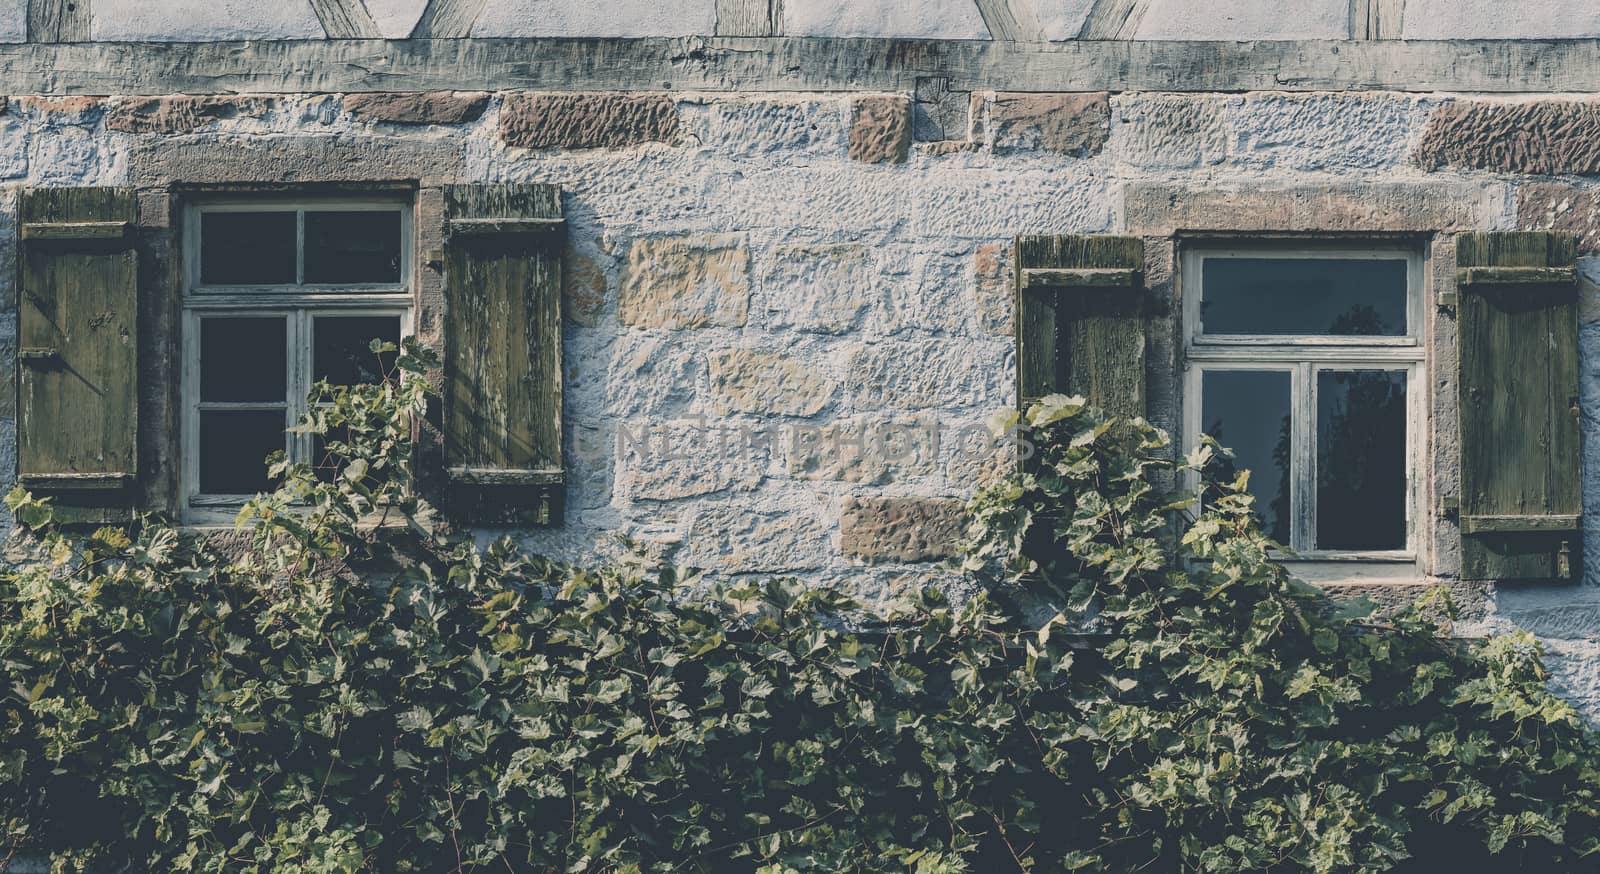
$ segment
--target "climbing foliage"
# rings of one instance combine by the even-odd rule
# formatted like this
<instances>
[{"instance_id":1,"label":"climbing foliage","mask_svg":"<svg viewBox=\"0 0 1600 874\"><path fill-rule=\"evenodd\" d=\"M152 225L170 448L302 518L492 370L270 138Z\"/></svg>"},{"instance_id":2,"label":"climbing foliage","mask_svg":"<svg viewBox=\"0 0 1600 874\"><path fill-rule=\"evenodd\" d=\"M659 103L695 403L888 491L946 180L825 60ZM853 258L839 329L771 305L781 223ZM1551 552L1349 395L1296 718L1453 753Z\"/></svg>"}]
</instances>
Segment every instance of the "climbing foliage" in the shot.
<instances>
[{"instance_id":1,"label":"climbing foliage","mask_svg":"<svg viewBox=\"0 0 1600 874\"><path fill-rule=\"evenodd\" d=\"M1523 635L1472 642L1439 634L1447 598L1391 615L1335 604L1288 576L1254 518L1244 479L1209 479L1223 450L1208 444L1176 464L1166 436L1143 422L1111 419L1073 398L1048 397L1006 426L1036 450L1020 472L974 499L972 540L961 561L981 593L952 604L934 590L886 609L787 581L713 583L639 559L582 569L539 559L504 539L484 546L441 525L411 477L414 428L427 411L430 352L408 345L383 386L320 388L302 429L328 437L326 465L276 465L283 487L247 505L232 543L182 532L156 518L91 532L59 528L51 504L19 491L6 498L19 524L0 583L0 860L44 856L61 872L612 872L616 874L845 872L1278 871L1592 870L1600 836L1596 741L1572 708L1549 694L1537 644ZM1198 503L1166 486L1194 481Z\"/></svg>"}]
</instances>

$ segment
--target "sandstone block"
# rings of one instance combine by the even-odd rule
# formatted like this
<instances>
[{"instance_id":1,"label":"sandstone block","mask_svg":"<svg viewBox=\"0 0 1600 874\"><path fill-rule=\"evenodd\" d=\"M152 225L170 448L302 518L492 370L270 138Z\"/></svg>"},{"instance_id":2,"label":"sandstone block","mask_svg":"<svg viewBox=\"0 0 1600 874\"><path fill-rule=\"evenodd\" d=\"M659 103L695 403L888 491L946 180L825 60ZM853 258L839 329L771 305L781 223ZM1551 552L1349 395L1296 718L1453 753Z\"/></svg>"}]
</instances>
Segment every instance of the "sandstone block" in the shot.
<instances>
[{"instance_id":1,"label":"sandstone block","mask_svg":"<svg viewBox=\"0 0 1600 874\"><path fill-rule=\"evenodd\" d=\"M1185 169L1218 164L1226 159L1229 148L1229 127L1222 99L1206 96L1134 94L1117 99L1117 118L1109 138L1114 156L1134 167L1153 169Z\"/></svg>"},{"instance_id":2,"label":"sandstone block","mask_svg":"<svg viewBox=\"0 0 1600 874\"><path fill-rule=\"evenodd\" d=\"M675 143L678 139L679 117L673 99L665 94L605 93L537 93L508 95L501 110L499 135L508 146L537 149L558 148L586 149L627 147L649 142Z\"/></svg>"},{"instance_id":3,"label":"sandstone block","mask_svg":"<svg viewBox=\"0 0 1600 874\"><path fill-rule=\"evenodd\" d=\"M733 349L714 352L709 355L709 372L713 406L718 414L747 413L799 416L811 416L821 411L836 392L836 384L817 370L814 362L789 354L747 349Z\"/></svg>"},{"instance_id":4,"label":"sandstone block","mask_svg":"<svg viewBox=\"0 0 1600 874\"><path fill-rule=\"evenodd\" d=\"M1010 335L1014 333L1015 292L1011 251L1009 245L1004 243L985 243L978 246L973 257L973 271L975 276L980 323L984 330L996 334Z\"/></svg>"},{"instance_id":5,"label":"sandstone block","mask_svg":"<svg viewBox=\"0 0 1600 874\"><path fill-rule=\"evenodd\" d=\"M1257 186L1189 186L1151 182L1126 185L1124 215L1127 233L1145 236L1166 236L1177 230L1304 231L1457 231L1494 229L1500 225L1506 194L1505 186L1494 183L1427 182L1419 183L1333 183L1280 188Z\"/></svg>"},{"instance_id":6,"label":"sandstone block","mask_svg":"<svg viewBox=\"0 0 1600 874\"><path fill-rule=\"evenodd\" d=\"M790 429L786 447L787 468L791 476L802 479L878 484L910 477L929 475L935 471L941 437L936 420L927 419L890 422L859 418L818 427L797 427Z\"/></svg>"},{"instance_id":7,"label":"sandstone block","mask_svg":"<svg viewBox=\"0 0 1600 874\"><path fill-rule=\"evenodd\" d=\"M1600 252L1600 191L1576 188L1570 185L1553 183L1536 183L1519 186L1517 190L1518 228L1525 230L1550 230L1571 233L1578 237L1579 251L1589 253Z\"/></svg>"},{"instance_id":8,"label":"sandstone block","mask_svg":"<svg viewBox=\"0 0 1600 874\"><path fill-rule=\"evenodd\" d=\"M697 513L690 527L688 561L691 565L712 568L732 573L784 573L818 568L827 565L832 548L830 527L823 523L817 505L787 507L749 506L731 502L718 502Z\"/></svg>"},{"instance_id":9,"label":"sandstone block","mask_svg":"<svg viewBox=\"0 0 1600 874\"><path fill-rule=\"evenodd\" d=\"M1100 153L1110 135L1110 104L1106 92L1079 93L998 93L990 104L990 131L995 147L1000 150L1039 149L1077 157L1091 157Z\"/></svg>"},{"instance_id":10,"label":"sandstone block","mask_svg":"<svg viewBox=\"0 0 1600 874\"><path fill-rule=\"evenodd\" d=\"M432 141L425 142L387 138L351 138L327 136L265 136L204 139L184 138L145 140L134 146L131 177L136 184L146 185L203 180L210 182L347 182L453 178L460 176L462 160L459 144Z\"/></svg>"},{"instance_id":11,"label":"sandstone block","mask_svg":"<svg viewBox=\"0 0 1600 874\"><path fill-rule=\"evenodd\" d=\"M435 92L350 94L343 98L344 111L358 118L385 123L419 125L440 125L461 124L479 120L488 105L489 95L483 92L458 92L443 91Z\"/></svg>"},{"instance_id":12,"label":"sandstone block","mask_svg":"<svg viewBox=\"0 0 1600 874\"><path fill-rule=\"evenodd\" d=\"M818 246L792 246L778 249L762 274L762 287L769 323L776 327L786 327L801 331L834 334L847 332L856 329L876 294L876 283L865 246L858 244L837 244Z\"/></svg>"},{"instance_id":13,"label":"sandstone block","mask_svg":"<svg viewBox=\"0 0 1600 874\"><path fill-rule=\"evenodd\" d=\"M106 127L111 130L133 133L156 133L167 134L188 133L213 124L219 120L243 117L261 117L278 103L274 98L181 95L155 98L129 98L116 102L106 119Z\"/></svg>"},{"instance_id":14,"label":"sandstone block","mask_svg":"<svg viewBox=\"0 0 1600 874\"><path fill-rule=\"evenodd\" d=\"M1600 101L1542 101L1515 102L1457 101L1435 111L1412 157L1417 165L1432 171L1443 168L1548 175L1567 174L1600 175Z\"/></svg>"},{"instance_id":15,"label":"sandstone block","mask_svg":"<svg viewBox=\"0 0 1600 874\"><path fill-rule=\"evenodd\" d=\"M574 324L587 327L598 325L605 305L608 287L605 270L597 260L570 246L563 253L563 311L566 318Z\"/></svg>"},{"instance_id":16,"label":"sandstone block","mask_svg":"<svg viewBox=\"0 0 1600 874\"><path fill-rule=\"evenodd\" d=\"M849 137L848 155L851 159L867 163L902 163L908 158L912 134L911 100L901 95L857 97L852 103L852 119Z\"/></svg>"},{"instance_id":17,"label":"sandstone block","mask_svg":"<svg viewBox=\"0 0 1600 874\"><path fill-rule=\"evenodd\" d=\"M686 329L709 327L741 327L747 322L750 293L750 254L738 235L714 234L640 238L632 242L624 265L619 296L619 316L625 326Z\"/></svg>"},{"instance_id":18,"label":"sandstone block","mask_svg":"<svg viewBox=\"0 0 1600 874\"><path fill-rule=\"evenodd\" d=\"M954 555L964 534L966 521L964 505L961 501L949 499L880 497L874 498L848 499L841 514L841 549L847 557L870 562L921 562L938 560Z\"/></svg>"}]
</instances>

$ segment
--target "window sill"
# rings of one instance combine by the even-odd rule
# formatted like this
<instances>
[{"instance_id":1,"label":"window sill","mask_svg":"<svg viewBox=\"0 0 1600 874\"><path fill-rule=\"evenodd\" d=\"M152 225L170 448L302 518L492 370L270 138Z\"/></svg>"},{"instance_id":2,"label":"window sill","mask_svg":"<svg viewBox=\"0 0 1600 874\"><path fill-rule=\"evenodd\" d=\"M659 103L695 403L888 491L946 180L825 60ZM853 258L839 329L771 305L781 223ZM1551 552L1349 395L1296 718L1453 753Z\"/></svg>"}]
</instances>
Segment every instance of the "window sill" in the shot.
<instances>
[{"instance_id":1,"label":"window sill","mask_svg":"<svg viewBox=\"0 0 1600 874\"><path fill-rule=\"evenodd\" d=\"M1336 557L1328 555L1283 559L1281 563L1296 578L1311 584L1344 584L1348 583L1417 584L1426 581L1416 557L1403 554L1399 557L1386 554L1358 554Z\"/></svg>"}]
</instances>

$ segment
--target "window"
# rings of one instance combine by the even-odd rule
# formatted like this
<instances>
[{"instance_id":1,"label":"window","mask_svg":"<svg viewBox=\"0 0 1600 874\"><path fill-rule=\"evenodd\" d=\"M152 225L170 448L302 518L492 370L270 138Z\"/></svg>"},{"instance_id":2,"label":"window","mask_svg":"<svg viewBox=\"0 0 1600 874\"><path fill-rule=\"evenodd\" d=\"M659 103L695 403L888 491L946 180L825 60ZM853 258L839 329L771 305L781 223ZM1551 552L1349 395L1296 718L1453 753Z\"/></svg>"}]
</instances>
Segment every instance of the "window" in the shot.
<instances>
[{"instance_id":1,"label":"window","mask_svg":"<svg viewBox=\"0 0 1600 874\"><path fill-rule=\"evenodd\" d=\"M1265 532L1303 558L1414 561L1417 547L1417 458L1422 414L1424 351L1420 337L1421 254L1406 248L1317 248L1253 250L1199 247L1185 250L1182 263L1186 349L1185 429L1191 445L1205 432L1235 451L1234 467L1251 470L1250 487Z\"/></svg>"},{"instance_id":2,"label":"window","mask_svg":"<svg viewBox=\"0 0 1600 874\"><path fill-rule=\"evenodd\" d=\"M396 201L302 203L245 201L194 204L187 211L185 251L182 490L190 519L205 522L207 514L232 515L228 508L269 487L265 457L273 451L284 450L291 460L319 464L321 454L312 437L285 432L305 411L309 390L318 379L347 385L377 381L389 365L368 348L373 338L396 342L411 329L411 219L409 205Z\"/></svg>"}]
</instances>

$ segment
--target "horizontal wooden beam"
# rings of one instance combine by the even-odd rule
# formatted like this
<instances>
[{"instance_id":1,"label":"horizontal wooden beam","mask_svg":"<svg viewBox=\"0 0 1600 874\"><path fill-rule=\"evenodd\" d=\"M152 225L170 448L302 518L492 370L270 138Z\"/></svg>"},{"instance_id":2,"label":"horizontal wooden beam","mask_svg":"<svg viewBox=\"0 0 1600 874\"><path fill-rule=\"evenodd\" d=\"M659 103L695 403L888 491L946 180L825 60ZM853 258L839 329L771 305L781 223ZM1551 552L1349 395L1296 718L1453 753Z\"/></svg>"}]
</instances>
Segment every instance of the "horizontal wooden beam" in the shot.
<instances>
[{"instance_id":1,"label":"horizontal wooden beam","mask_svg":"<svg viewBox=\"0 0 1600 874\"><path fill-rule=\"evenodd\" d=\"M121 239L127 235L131 227L130 222L105 221L107 222L30 222L22 224L22 240L94 240Z\"/></svg>"},{"instance_id":2,"label":"horizontal wooden beam","mask_svg":"<svg viewBox=\"0 0 1600 874\"><path fill-rule=\"evenodd\" d=\"M466 236L543 233L558 231L564 228L566 222L561 218L457 218L448 220L447 226L450 234Z\"/></svg>"},{"instance_id":3,"label":"horizontal wooden beam","mask_svg":"<svg viewBox=\"0 0 1600 874\"><path fill-rule=\"evenodd\" d=\"M317 93L444 90L573 90L832 91L873 90L912 93L917 77L947 77L951 90L1082 91L1390 90L1516 93L1600 91L1600 41L1308 41L1236 42L1075 41L1045 43L770 37L689 37L685 38L587 38L264 41L197 43L12 44L0 46L0 93L12 95L149 95L179 93Z\"/></svg>"},{"instance_id":4,"label":"horizontal wooden beam","mask_svg":"<svg viewBox=\"0 0 1600 874\"><path fill-rule=\"evenodd\" d=\"M1581 517L1577 515L1531 515L1527 516L1465 516L1461 522L1462 533L1467 535L1486 534L1543 533L1556 534L1574 534L1580 530Z\"/></svg>"},{"instance_id":5,"label":"horizontal wooden beam","mask_svg":"<svg viewBox=\"0 0 1600 874\"><path fill-rule=\"evenodd\" d=\"M1134 269L1112 268L1029 268L1022 271L1023 287L1027 289L1058 288L1099 288L1132 287L1140 283L1141 271Z\"/></svg>"},{"instance_id":6,"label":"horizontal wooden beam","mask_svg":"<svg viewBox=\"0 0 1600 874\"><path fill-rule=\"evenodd\" d=\"M560 469L537 469L533 470L478 467L453 467L448 469L447 474L451 482L459 484L481 485L520 486L561 485L564 480L564 471Z\"/></svg>"},{"instance_id":7,"label":"horizontal wooden beam","mask_svg":"<svg viewBox=\"0 0 1600 874\"><path fill-rule=\"evenodd\" d=\"M1476 266L1457 269L1457 283L1462 286L1485 285L1574 285L1577 280L1576 267L1529 267Z\"/></svg>"}]
</instances>

